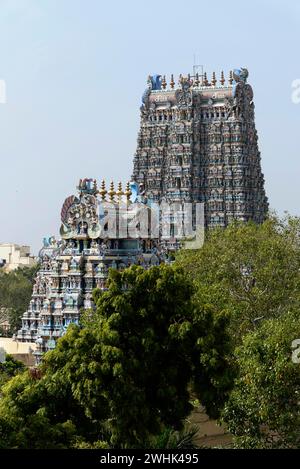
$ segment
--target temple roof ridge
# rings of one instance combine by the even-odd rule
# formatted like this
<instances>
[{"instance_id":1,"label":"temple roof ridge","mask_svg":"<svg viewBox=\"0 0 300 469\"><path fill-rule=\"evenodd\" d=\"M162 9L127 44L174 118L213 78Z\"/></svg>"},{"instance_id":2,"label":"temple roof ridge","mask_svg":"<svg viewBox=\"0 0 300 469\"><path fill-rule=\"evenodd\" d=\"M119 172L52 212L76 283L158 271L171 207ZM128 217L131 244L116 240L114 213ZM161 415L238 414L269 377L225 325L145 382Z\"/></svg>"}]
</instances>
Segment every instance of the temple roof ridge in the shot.
<instances>
[{"instance_id":1,"label":"temple roof ridge","mask_svg":"<svg viewBox=\"0 0 300 469\"><path fill-rule=\"evenodd\" d=\"M245 68L240 68L238 69L230 70L227 80L222 69L218 79L215 72L212 72L211 80L208 76L207 72L200 73L195 73L194 75L188 74L185 76L180 74L177 81L174 80L174 75L170 74L170 81L168 82L165 75L156 74L154 75L149 75L147 80L148 90L145 90L152 93L161 92L171 92L180 89L221 89L234 87L238 82L242 82L246 83L250 72Z\"/></svg>"}]
</instances>

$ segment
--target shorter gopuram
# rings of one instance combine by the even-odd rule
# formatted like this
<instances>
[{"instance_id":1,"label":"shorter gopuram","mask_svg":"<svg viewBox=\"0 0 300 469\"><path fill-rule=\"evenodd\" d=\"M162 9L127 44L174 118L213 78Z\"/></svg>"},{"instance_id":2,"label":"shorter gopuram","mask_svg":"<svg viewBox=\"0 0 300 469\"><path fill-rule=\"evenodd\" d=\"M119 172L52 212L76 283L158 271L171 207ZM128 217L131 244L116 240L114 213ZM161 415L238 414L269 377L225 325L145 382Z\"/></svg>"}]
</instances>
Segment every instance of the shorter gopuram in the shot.
<instances>
[{"instance_id":1,"label":"shorter gopuram","mask_svg":"<svg viewBox=\"0 0 300 469\"><path fill-rule=\"evenodd\" d=\"M61 223L60 233L61 239L57 241L54 237L44 239L44 245L39 254L40 260L40 268L37 274L29 307L22 317L22 327L18 332L16 339L23 342L36 342L37 348L35 354L37 364L44 353L55 348L56 342L66 331L70 323L78 324L81 312L94 307L92 293L94 288L104 291L107 287L109 268L122 270L132 265L142 265L145 269L169 260L167 251L159 241L159 234L156 238L149 235L156 215L152 212L152 224L145 223L142 230L138 214L143 212L143 219L151 217L151 209L137 192L134 184L127 184L124 192L120 182L116 191L112 182L108 191L103 181L99 190L94 179L84 179L79 182L77 195L72 195L65 200L61 212Z\"/></svg>"}]
</instances>

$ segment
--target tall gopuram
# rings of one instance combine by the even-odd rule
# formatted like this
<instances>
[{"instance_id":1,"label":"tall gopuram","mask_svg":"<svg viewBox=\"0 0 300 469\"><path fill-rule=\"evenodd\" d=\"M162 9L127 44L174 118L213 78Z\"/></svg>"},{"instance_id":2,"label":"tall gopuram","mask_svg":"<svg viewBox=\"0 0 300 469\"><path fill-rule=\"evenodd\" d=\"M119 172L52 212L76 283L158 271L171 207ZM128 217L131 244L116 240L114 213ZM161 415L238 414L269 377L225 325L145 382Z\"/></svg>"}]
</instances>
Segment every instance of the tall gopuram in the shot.
<instances>
[{"instance_id":1,"label":"tall gopuram","mask_svg":"<svg viewBox=\"0 0 300 469\"><path fill-rule=\"evenodd\" d=\"M96 181L91 179L80 180L77 195L72 195L65 200L61 212L60 240L56 241L53 237L44 239L44 245L40 252L40 268L37 274L29 307L22 317L22 328L18 331L17 340L25 342L36 342L37 348L35 355L38 364L43 353L55 347L57 339L65 333L69 324L79 322L81 311L94 307L92 293L95 288L106 290L109 268L121 270L132 265L140 265L146 268L168 261L167 253L159 244L158 239L150 235L151 225L139 229L139 220L144 219L138 212L148 212L152 209L144 203L135 191L134 195L128 182L124 192L120 183L116 189L112 182L107 190L103 181L98 191Z\"/></svg>"},{"instance_id":2,"label":"tall gopuram","mask_svg":"<svg viewBox=\"0 0 300 469\"><path fill-rule=\"evenodd\" d=\"M268 210L268 203L264 188L264 179L261 169L261 160L255 123L253 95L252 87L247 83L248 72L245 68L230 73L227 82L222 71L219 82L214 72L210 82L205 74L185 77L180 76L177 86L172 75L168 86L166 78L159 75L149 76L148 87L143 96L143 103L141 109L141 121L132 179L137 182L149 199L158 202L204 202L205 220L205 227L225 226L233 220L262 222L265 218Z\"/></svg>"}]
</instances>

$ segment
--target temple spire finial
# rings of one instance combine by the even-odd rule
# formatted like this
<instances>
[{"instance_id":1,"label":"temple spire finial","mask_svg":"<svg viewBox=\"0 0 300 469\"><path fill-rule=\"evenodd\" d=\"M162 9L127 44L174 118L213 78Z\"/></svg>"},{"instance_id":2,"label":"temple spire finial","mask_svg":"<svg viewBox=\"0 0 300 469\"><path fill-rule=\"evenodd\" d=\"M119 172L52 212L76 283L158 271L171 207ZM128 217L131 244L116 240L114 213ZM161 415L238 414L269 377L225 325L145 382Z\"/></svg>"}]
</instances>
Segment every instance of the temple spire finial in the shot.
<instances>
[{"instance_id":1,"label":"temple spire finial","mask_svg":"<svg viewBox=\"0 0 300 469\"><path fill-rule=\"evenodd\" d=\"M106 197L107 191L105 185L105 180L102 180L100 187L99 193L100 195L102 200L105 200L105 195Z\"/></svg>"},{"instance_id":2,"label":"temple spire finial","mask_svg":"<svg viewBox=\"0 0 300 469\"><path fill-rule=\"evenodd\" d=\"M209 83L207 78L207 74L205 71L204 76L204 86L209 86Z\"/></svg>"},{"instance_id":3,"label":"temple spire finial","mask_svg":"<svg viewBox=\"0 0 300 469\"><path fill-rule=\"evenodd\" d=\"M225 83L224 72L224 71L221 72L221 77L220 82L223 87Z\"/></svg>"},{"instance_id":4,"label":"temple spire finial","mask_svg":"<svg viewBox=\"0 0 300 469\"><path fill-rule=\"evenodd\" d=\"M111 201L113 201L115 193L113 180L110 184L110 188L108 192L109 197Z\"/></svg>"},{"instance_id":5,"label":"temple spire finial","mask_svg":"<svg viewBox=\"0 0 300 469\"><path fill-rule=\"evenodd\" d=\"M116 194L119 199L121 199L121 198L124 194L122 188L122 184L120 181L118 185L118 189L116 193Z\"/></svg>"},{"instance_id":6,"label":"temple spire finial","mask_svg":"<svg viewBox=\"0 0 300 469\"><path fill-rule=\"evenodd\" d=\"M216 73L214 72L213 71L212 78L211 82L212 86L216 86L217 81L216 77Z\"/></svg>"},{"instance_id":7,"label":"temple spire finial","mask_svg":"<svg viewBox=\"0 0 300 469\"><path fill-rule=\"evenodd\" d=\"M175 75L171 74L171 78L170 85L171 89L174 89L175 84L174 80L174 76Z\"/></svg>"},{"instance_id":8,"label":"temple spire finial","mask_svg":"<svg viewBox=\"0 0 300 469\"><path fill-rule=\"evenodd\" d=\"M126 198L128 202L132 194L132 192L130 188L130 184L128 181L126 185L126 189L124 193L124 194L126 197Z\"/></svg>"}]
</instances>

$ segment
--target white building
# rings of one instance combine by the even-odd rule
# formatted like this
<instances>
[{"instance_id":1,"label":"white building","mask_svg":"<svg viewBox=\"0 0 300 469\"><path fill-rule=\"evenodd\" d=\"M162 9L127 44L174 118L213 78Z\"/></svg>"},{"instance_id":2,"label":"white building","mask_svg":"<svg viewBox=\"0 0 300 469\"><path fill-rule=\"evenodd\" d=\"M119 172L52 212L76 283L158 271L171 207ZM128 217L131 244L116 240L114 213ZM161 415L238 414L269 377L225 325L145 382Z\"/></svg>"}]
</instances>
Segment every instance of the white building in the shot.
<instances>
[{"instance_id":1,"label":"white building","mask_svg":"<svg viewBox=\"0 0 300 469\"><path fill-rule=\"evenodd\" d=\"M15 244L9 243L0 244L0 258L4 263L4 268L6 272L11 271L16 269L19 267L25 267L25 266L29 267L35 264L35 257L30 254L30 246L20 246Z\"/></svg>"}]
</instances>

